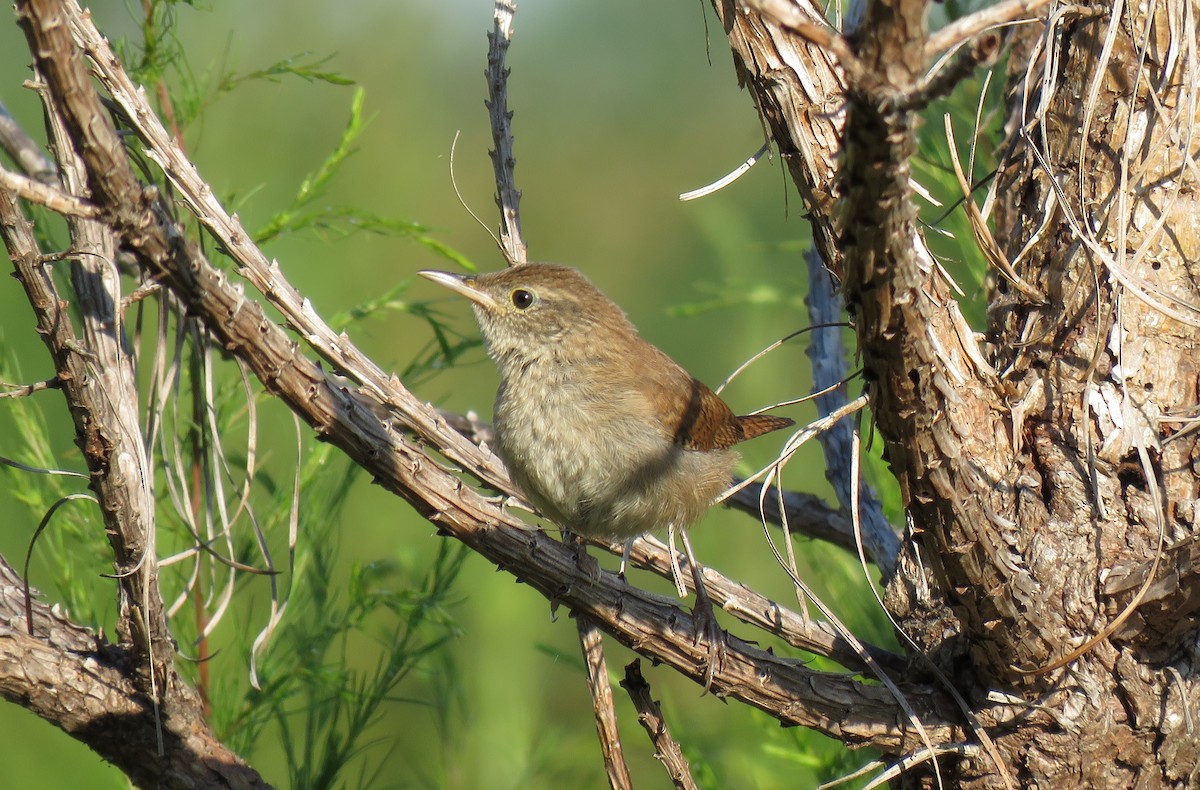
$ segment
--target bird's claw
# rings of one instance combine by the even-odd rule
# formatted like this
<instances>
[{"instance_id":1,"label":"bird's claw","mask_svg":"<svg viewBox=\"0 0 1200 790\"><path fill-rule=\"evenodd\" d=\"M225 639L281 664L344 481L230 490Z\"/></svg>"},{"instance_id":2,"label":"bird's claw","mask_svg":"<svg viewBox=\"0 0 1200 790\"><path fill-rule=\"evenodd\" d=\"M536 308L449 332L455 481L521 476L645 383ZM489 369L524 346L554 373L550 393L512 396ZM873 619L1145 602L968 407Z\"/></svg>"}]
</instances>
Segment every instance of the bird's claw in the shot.
<instances>
[{"instance_id":1,"label":"bird's claw","mask_svg":"<svg viewBox=\"0 0 1200 790\"><path fill-rule=\"evenodd\" d=\"M705 662L703 692L708 693L711 689L715 673L719 667L723 666L727 651L727 634L717 621L711 599L706 595L698 598L693 610L694 644L699 645L703 638L709 651Z\"/></svg>"}]
</instances>

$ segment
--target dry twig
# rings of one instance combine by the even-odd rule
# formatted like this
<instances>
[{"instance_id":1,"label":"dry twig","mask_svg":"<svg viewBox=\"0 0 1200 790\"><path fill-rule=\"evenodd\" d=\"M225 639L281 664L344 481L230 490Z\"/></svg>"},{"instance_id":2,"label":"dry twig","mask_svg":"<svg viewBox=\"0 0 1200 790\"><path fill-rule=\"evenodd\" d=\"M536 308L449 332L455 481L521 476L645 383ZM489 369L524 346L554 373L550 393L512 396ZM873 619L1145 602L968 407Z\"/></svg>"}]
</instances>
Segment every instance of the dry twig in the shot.
<instances>
[{"instance_id":1,"label":"dry twig","mask_svg":"<svg viewBox=\"0 0 1200 790\"><path fill-rule=\"evenodd\" d=\"M671 736L659 703L652 698L650 687L642 674L640 660L635 660L625 667L625 677L619 684L626 690L638 712L639 723L643 726L655 747L655 754L667 770L675 787L679 790L697 790L697 786L691 775L691 771L679 745Z\"/></svg>"},{"instance_id":2,"label":"dry twig","mask_svg":"<svg viewBox=\"0 0 1200 790\"><path fill-rule=\"evenodd\" d=\"M576 616L576 624L587 672L587 681L591 696L594 716L602 754L610 786L614 790L629 790L633 785L624 756L613 700L613 696L603 649L602 633L595 623L585 616Z\"/></svg>"}]
</instances>

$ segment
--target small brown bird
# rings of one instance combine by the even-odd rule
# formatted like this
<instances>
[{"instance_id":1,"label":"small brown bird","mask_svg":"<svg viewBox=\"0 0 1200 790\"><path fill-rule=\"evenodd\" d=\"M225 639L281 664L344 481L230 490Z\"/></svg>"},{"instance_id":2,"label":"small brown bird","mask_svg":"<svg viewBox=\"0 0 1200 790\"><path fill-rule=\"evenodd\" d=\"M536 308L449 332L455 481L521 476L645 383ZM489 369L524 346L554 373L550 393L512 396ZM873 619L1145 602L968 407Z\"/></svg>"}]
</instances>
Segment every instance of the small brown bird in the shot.
<instances>
[{"instance_id":1,"label":"small brown bird","mask_svg":"<svg viewBox=\"0 0 1200 790\"><path fill-rule=\"evenodd\" d=\"M526 264L476 276L426 270L418 273L470 299L488 352L498 367L501 380L495 403L495 428L499 453L531 504L564 529L581 535L626 540L658 528L685 528L698 520L730 483L737 455L734 444L794 424L790 419L766 415L736 416L720 397L639 334L621 310L576 269L548 264ZM707 599L684 532L685 543L698 593L697 617Z\"/></svg>"}]
</instances>

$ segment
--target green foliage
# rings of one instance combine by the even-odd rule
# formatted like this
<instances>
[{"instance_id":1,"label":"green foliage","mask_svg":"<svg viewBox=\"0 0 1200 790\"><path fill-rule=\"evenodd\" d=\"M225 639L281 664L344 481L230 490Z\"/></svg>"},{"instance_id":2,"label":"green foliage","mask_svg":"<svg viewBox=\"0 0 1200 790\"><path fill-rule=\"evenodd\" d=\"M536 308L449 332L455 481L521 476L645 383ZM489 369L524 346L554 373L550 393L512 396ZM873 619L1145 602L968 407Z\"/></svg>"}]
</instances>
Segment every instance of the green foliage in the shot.
<instances>
[{"instance_id":1,"label":"green foliage","mask_svg":"<svg viewBox=\"0 0 1200 790\"><path fill-rule=\"evenodd\" d=\"M341 330L370 318L379 318L392 313L406 314L420 319L431 332L432 339L422 345L400 374L409 388L417 385L456 363L465 352L481 346L482 342L476 333L463 334L447 321L436 306L448 300L409 300L401 298L412 283L404 279L377 297L366 301L348 310L336 314L328 321L333 328Z\"/></svg>"},{"instance_id":2,"label":"green foliage","mask_svg":"<svg viewBox=\"0 0 1200 790\"><path fill-rule=\"evenodd\" d=\"M333 56L316 57L307 53L297 54L244 73L236 73L224 66L210 66L207 74L198 76L186 55L177 30L177 11L180 4L195 8L193 0L150 0L143 8L139 40L122 39L115 43L115 48L135 82L162 87L159 95L164 115L177 130L186 131L213 103L245 84L257 81L276 82L285 77L296 77L308 82L321 82L333 85L353 85L353 81L339 73L322 68Z\"/></svg>"},{"instance_id":3,"label":"green foliage","mask_svg":"<svg viewBox=\"0 0 1200 790\"><path fill-rule=\"evenodd\" d=\"M305 211L328 187L330 180L353 151L354 143L364 129L362 113L366 93L360 88L356 88L352 102L348 122L335 148L314 172L308 175L302 182L289 207L277 213L264 227L254 234L255 242L263 246L284 232L292 232L311 227L330 227L332 218L343 219L354 216L351 212ZM369 217L365 222L366 226L397 231L409 231L413 227L411 223L391 222Z\"/></svg>"},{"instance_id":4,"label":"green foliage","mask_svg":"<svg viewBox=\"0 0 1200 790\"><path fill-rule=\"evenodd\" d=\"M457 631L448 609L454 602L454 587L466 553L465 547L442 542L435 561L418 580L393 560L354 565L344 581L335 559L343 524L339 515L351 489L354 466L319 446L306 462L301 476L305 498L300 523L301 542L282 627L271 637L258 668L259 688L228 678L223 679L219 707L214 708L214 726L234 748L251 757L269 743L282 745L292 788L366 787L380 757L366 740L387 706L399 704L449 705L446 699L404 700L393 695L402 682L431 663ZM244 641L238 653L247 654L252 646ZM352 782L347 774L359 770L361 778Z\"/></svg>"},{"instance_id":5,"label":"green foliage","mask_svg":"<svg viewBox=\"0 0 1200 790\"><path fill-rule=\"evenodd\" d=\"M53 392L34 397L15 398L4 401L3 415L12 428L1 432L5 439L0 455L35 469L68 471L73 474L39 474L7 464L0 465L9 496L27 511L29 519L12 518L9 523L44 524L35 542L33 528L24 537L33 562L32 571L27 579L33 588L43 587L54 590L71 615L80 622L101 626L112 620L114 601L97 594L106 585L99 582L99 574L112 572L112 552L104 539L101 518L93 501L82 500L77 504L57 507L67 497L87 492L87 469L74 446L61 458L53 451L50 431L40 401ZM11 359L0 365L0 381L23 381L19 368Z\"/></svg>"},{"instance_id":6,"label":"green foliage","mask_svg":"<svg viewBox=\"0 0 1200 790\"><path fill-rule=\"evenodd\" d=\"M409 238L448 260L471 270L475 268L467 258L429 234L428 229L419 223L381 216L357 207L334 205L316 205L328 192L331 182L355 151L355 143L365 129L363 114L366 94L362 88L356 88L351 102L349 118L335 147L315 170L303 179L289 206L277 212L254 235L255 243L263 247L283 235L311 230L341 238L361 231ZM351 84L345 80L336 84Z\"/></svg>"}]
</instances>

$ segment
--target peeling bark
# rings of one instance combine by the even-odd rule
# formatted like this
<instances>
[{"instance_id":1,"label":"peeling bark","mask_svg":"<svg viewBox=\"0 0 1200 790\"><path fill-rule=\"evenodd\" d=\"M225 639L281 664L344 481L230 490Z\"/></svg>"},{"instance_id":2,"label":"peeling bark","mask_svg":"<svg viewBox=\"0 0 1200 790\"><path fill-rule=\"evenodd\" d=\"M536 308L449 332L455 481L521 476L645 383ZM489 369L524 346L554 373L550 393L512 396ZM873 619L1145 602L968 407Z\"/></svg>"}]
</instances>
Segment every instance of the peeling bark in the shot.
<instances>
[{"instance_id":1,"label":"peeling bark","mask_svg":"<svg viewBox=\"0 0 1200 790\"><path fill-rule=\"evenodd\" d=\"M1195 640L1200 601L1197 444L1193 431L1200 382L1197 201L1197 32L1186 0L1133 9L1122 4L1049 8L1045 23L1023 26L1010 61L1012 112L1008 158L997 182L996 233L1020 288L1001 277L992 295L985 347L966 325L915 224L908 163L915 150L915 113L937 78L926 76L929 52L919 0L864 2L862 22L844 38L806 27L795 3L749 2L727 26L740 73L783 151L803 151L831 165L791 171L814 216L815 235L829 269L839 272L857 331L878 431L903 494L914 532L887 600L895 616L968 699L1020 784L1041 787L1192 787L1200 774L1200 732L1190 723L1198 692ZM839 143L821 150L801 111L779 112L781 76L759 64L784 63L801 75L816 40L842 59L845 115ZM951 766L961 787L1004 787L991 754ZM1036 10L1036 4L1007 3L985 10L991 21ZM925 787L933 774L922 768L908 773L903 783ZM778 30L777 35L748 38L738 28ZM955 31L982 31L986 26L965 21Z\"/></svg>"}]
</instances>

